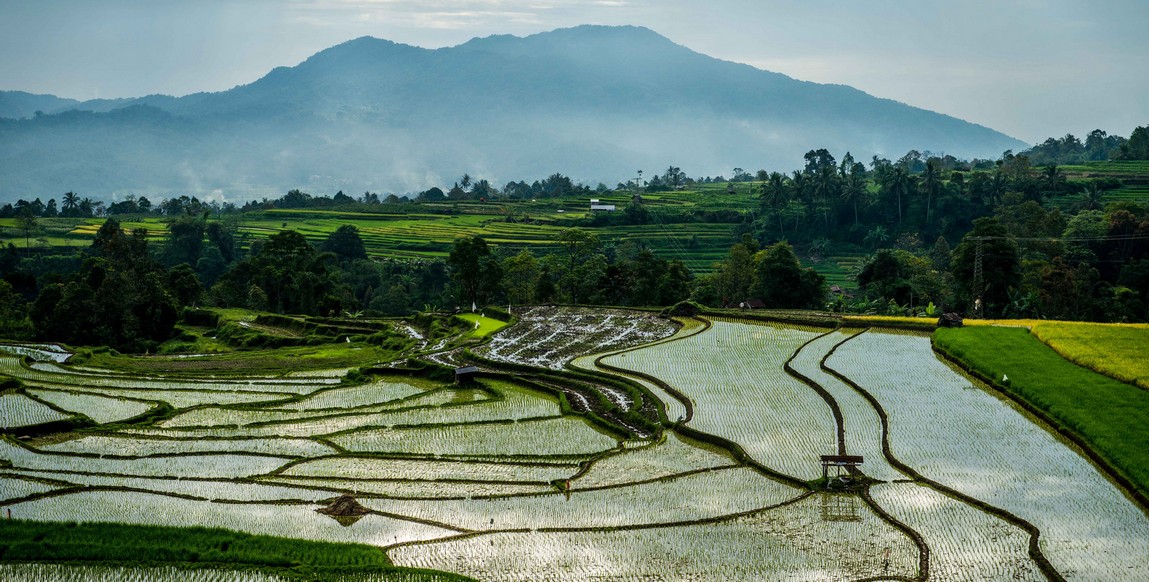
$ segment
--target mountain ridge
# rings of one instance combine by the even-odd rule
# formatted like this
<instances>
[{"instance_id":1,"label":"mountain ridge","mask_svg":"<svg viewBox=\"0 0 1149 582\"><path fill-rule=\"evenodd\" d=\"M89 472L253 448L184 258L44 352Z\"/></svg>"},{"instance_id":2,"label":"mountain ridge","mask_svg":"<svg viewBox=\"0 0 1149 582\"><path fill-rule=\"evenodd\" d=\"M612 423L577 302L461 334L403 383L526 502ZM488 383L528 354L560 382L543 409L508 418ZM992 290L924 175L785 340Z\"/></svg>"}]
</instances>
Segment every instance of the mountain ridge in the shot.
<instances>
[{"instance_id":1,"label":"mountain ridge","mask_svg":"<svg viewBox=\"0 0 1149 582\"><path fill-rule=\"evenodd\" d=\"M696 175L725 173L733 166L779 169L798 167L804 151L824 147L839 155L850 149L861 160L875 154L896 158L910 149L942 151L963 157L990 157L1026 144L983 126L868 94L847 85L814 83L703 55L642 27L579 26L526 36L492 35L438 50L362 36L317 52L294 67L276 67L255 81L224 91L86 102L0 91L0 115L20 111L25 119L0 119L0 198L33 191L45 195L71 190L90 192L142 192L163 189L199 193L220 191L241 198L293 188L410 191L443 184L465 172L494 180L532 180L558 171L581 180L613 182L632 176L636 168L654 170L673 163ZM154 107L173 116L169 119L139 111L98 120L58 116L74 108L104 115L134 106ZM99 139L89 131L94 123L106 134ZM37 118L26 110L35 105L45 113ZM67 164L50 158L64 154L72 158Z\"/></svg>"}]
</instances>

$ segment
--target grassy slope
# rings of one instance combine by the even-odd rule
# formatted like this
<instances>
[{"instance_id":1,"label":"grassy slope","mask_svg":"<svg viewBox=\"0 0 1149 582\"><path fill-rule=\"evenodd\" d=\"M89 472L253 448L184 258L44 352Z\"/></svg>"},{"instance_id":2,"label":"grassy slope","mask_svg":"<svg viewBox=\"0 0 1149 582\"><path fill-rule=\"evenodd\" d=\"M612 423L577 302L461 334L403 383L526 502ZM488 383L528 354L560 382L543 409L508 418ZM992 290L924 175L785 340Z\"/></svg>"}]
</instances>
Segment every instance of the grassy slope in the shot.
<instances>
[{"instance_id":1,"label":"grassy slope","mask_svg":"<svg viewBox=\"0 0 1149 582\"><path fill-rule=\"evenodd\" d=\"M970 327L959 329L939 329L934 336L936 346L986 377L999 379L1008 374L1010 382L1002 388L1043 412L1055 422L1074 433L1120 474L1143 496L1149 496L1149 392L1078 366L1064 359L1025 329L998 327Z\"/></svg>"},{"instance_id":2,"label":"grassy slope","mask_svg":"<svg viewBox=\"0 0 1149 582\"><path fill-rule=\"evenodd\" d=\"M341 544L298 540L245 534L221 529L37 522L18 520L1 520L0 525L0 562L53 562L122 564L161 563L170 565L203 567L209 565L232 568L256 568L274 573L290 569L292 573L313 575L336 574L340 568L360 572L408 574L406 579L447 580L465 581L469 578L447 574L394 567L380 549L364 544Z\"/></svg>"},{"instance_id":3,"label":"grassy slope","mask_svg":"<svg viewBox=\"0 0 1149 582\"><path fill-rule=\"evenodd\" d=\"M506 322L486 317L480 314L468 314L459 314L457 317L466 321L472 324L474 328L470 335L481 338L489 335L508 325Z\"/></svg>"}]
</instances>

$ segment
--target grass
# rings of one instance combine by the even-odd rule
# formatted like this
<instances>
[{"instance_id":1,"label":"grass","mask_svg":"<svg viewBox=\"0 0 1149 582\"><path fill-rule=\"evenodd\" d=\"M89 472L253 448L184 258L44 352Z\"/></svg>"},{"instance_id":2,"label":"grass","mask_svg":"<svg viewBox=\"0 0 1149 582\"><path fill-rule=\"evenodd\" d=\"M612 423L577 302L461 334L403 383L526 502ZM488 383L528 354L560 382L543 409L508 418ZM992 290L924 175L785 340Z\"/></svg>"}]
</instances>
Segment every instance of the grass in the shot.
<instances>
[{"instance_id":1,"label":"grass","mask_svg":"<svg viewBox=\"0 0 1149 582\"><path fill-rule=\"evenodd\" d=\"M505 327L508 323L495 319L491 318L476 313L462 314L456 316L472 324L474 328L470 335L479 338L485 337Z\"/></svg>"},{"instance_id":2,"label":"grass","mask_svg":"<svg viewBox=\"0 0 1149 582\"><path fill-rule=\"evenodd\" d=\"M988 378L996 379L1003 389L1043 412L1055 422L1076 434L1121 476L1125 477L1142 496L1149 494L1149 392L1073 364L1024 329L1000 327L974 327L959 329L939 329L934 336L936 346ZM999 381L1008 374L1009 382Z\"/></svg>"},{"instance_id":3,"label":"grass","mask_svg":"<svg viewBox=\"0 0 1149 582\"><path fill-rule=\"evenodd\" d=\"M289 570L297 574L317 574L339 568L352 568L358 571L418 575L420 571L392 566L386 555L377 548L363 544L345 544L298 540L259 535L250 535L222 529L39 522L19 520L0 520L0 562L122 563L127 564L158 563L200 567L206 564L234 567L254 567L274 574ZM470 580L460 576L426 572L426 580Z\"/></svg>"}]
</instances>

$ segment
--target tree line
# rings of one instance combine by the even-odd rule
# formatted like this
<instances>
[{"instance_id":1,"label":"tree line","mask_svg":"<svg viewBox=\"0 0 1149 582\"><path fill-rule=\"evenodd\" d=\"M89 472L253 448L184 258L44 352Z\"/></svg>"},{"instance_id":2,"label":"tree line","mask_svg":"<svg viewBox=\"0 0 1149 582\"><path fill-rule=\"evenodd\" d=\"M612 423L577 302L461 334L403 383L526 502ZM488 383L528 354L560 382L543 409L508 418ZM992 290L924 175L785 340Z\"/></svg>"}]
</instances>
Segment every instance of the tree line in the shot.
<instances>
[{"instance_id":1,"label":"tree line","mask_svg":"<svg viewBox=\"0 0 1149 582\"><path fill-rule=\"evenodd\" d=\"M1057 165L1036 166L1029 156L1049 155L1050 142L991 162L912 151L894 161L875 156L867 163L821 149L807 151L803 168L789 173L759 171L740 186L754 189L754 204L743 209L695 211L675 219L730 223L732 247L707 276L697 276L681 261L657 256L640 241L604 242L593 231L598 226L649 222L651 212L637 199L622 212L570 220L552 247L525 249L491 245L477 236L458 239L445 260L370 260L356 228L346 224L315 245L298 232L285 230L266 239L248 240L237 227L243 209L180 196L152 203L145 198L126 197L115 210L151 211L169 216L167 236L156 245L143 230L125 231L110 208L68 192L62 204L17 201L21 216L83 216L110 213L90 247L70 255L10 245L0 251L0 333L9 338L38 338L82 344L95 342L135 351L150 349L172 335L182 310L203 305L322 315L405 315L415 311L468 308L473 304L523 304L553 302L631 306L663 306L689 299L711 306L735 305L756 298L769 307L818 308L884 314L922 314L937 309L990 317L1039 317L1107 321L1149 321L1149 207L1129 201L1106 201L1107 192L1123 185L1113 178L1070 179ZM810 262L834 249L865 249L869 254L855 274L858 288L827 291L825 280L799 262L799 253ZM304 208L327 204L386 204L370 196L315 197L294 189L281 198L246 208ZM1139 127L1128 140L1092 140L1125 156L1137 155L1147 133ZM673 189L690 180L681 169L671 165L657 180ZM469 194L488 187L466 175L455 187ZM545 182L564 189L569 181L557 173ZM1077 147L1069 136L1054 141L1067 152Z\"/></svg>"}]
</instances>

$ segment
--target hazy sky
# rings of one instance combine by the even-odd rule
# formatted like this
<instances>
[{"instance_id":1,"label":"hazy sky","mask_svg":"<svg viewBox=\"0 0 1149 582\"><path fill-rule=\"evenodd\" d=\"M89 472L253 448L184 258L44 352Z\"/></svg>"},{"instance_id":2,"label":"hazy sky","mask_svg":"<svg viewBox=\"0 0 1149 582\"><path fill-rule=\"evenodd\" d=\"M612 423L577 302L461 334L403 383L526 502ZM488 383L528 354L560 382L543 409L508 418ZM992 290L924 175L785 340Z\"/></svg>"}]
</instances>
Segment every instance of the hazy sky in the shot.
<instances>
[{"instance_id":1,"label":"hazy sky","mask_svg":"<svg viewBox=\"0 0 1149 582\"><path fill-rule=\"evenodd\" d=\"M294 65L317 51L364 34L430 48L456 45L476 36L507 33L522 35L581 24L643 25L698 52L817 82L848 84L870 93L986 125L1031 143L1070 132L1081 137L1094 127L1127 136L1135 125L1149 125L1149 0L590 0L0 0L0 88L86 99L215 91L254 81L276 66Z\"/></svg>"}]
</instances>

